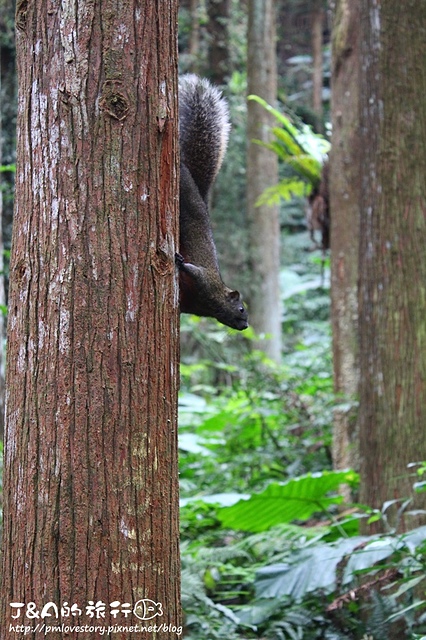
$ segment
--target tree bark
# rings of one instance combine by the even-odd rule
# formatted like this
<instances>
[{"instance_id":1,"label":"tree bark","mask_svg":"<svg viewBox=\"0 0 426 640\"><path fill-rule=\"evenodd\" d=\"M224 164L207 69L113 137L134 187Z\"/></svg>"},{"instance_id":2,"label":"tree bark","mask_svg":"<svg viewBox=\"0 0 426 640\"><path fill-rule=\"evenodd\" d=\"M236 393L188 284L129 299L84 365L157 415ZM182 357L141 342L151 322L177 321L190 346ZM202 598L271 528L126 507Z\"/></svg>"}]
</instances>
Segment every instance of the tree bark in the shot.
<instances>
[{"instance_id":1,"label":"tree bark","mask_svg":"<svg viewBox=\"0 0 426 640\"><path fill-rule=\"evenodd\" d=\"M191 29L189 43L189 52L191 60L191 71L198 74L199 68L200 46L200 29L199 6L199 0L190 0Z\"/></svg>"},{"instance_id":2,"label":"tree bark","mask_svg":"<svg viewBox=\"0 0 426 640\"><path fill-rule=\"evenodd\" d=\"M379 509L389 499L404 499L412 494L413 473L407 467L408 463L426 459L426 453L426 222L426 107L424 99L426 88L426 68L424 61L426 22L426 2L413 0L401 3L396 0L361 0L362 43L361 94L363 187L361 191L360 304L360 405L361 501ZM424 522L424 515L418 515L401 521L400 529ZM426 507L426 494L419 495L414 505ZM396 514L389 513L392 526L397 524Z\"/></svg>"},{"instance_id":3,"label":"tree bark","mask_svg":"<svg viewBox=\"0 0 426 640\"><path fill-rule=\"evenodd\" d=\"M176 425L178 373L178 292L174 261L177 232L177 93L176 36L177 6L174 0L118 4L112 0L46 2L17 2L17 46L19 81L17 183L10 284L4 495L4 540L1 617L2 630L17 624L52 623L57 617L53 606L43 621L42 607L52 601L59 609L59 623L69 625L180 624L179 599L177 438ZM123 603L134 604L147 598L155 602L157 616L144 623L133 612L125 617ZM91 603L105 603L105 617L91 617L86 607ZM50 639L82 637L75 629L46 634ZM155 638L178 638L178 632L162 628ZM32 601L41 617L29 620L25 612ZM125 630L110 637L133 638L135 633ZM81 609L68 616L65 604ZM23 603L19 613L9 603ZM14 633L13 638L24 638L24 631ZM143 615L143 603L135 611ZM84 637L99 637L90 631Z\"/></svg>"},{"instance_id":4,"label":"tree bark","mask_svg":"<svg viewBox=\"0 0 426 640\"><path fill-rule=\"evenodd\" d=\"M315 112L318 117L318 124L322 123L323 104L322 103L323 81L323 33L324 13L323 0L315 0L312 13L312 45L313 67L313 101L312 105Z\"/></svg>"},{"instance_id":5,"label":"tree bark","mask_svg":"<svg viewBox=\"0 0 426 640\"><path fill-rule=\"evenodd\" d=\"M4 413L5 391L5 378L4 355L3 345L5 344L5 317L4 313L5 305L4 270L4 258L3 260L4 251L2 227L3 209L3 182L2 173L0 173L0 442L4 440ZM0 141L2 140L2 117L0 112ZM0 142L0 166L2 165L2 146ZM1 60L0 58L0 96L1 94ZM0 503L1 506L1 498Z\"/></svg>"},{"instance_id":6,"label":"tree bark","mask_svg":"<svg viewBox=\"0 0 426 640\"><path fill-rule=\"evenodd\" d=\"M281 353L281 312L279 279L280 257L280 232L277 206L265 205L257 207L255 203L266 187L278 183L278 157L269 150L253 142L254 139L265 141L269 141L269 129L274 123L267 111L253 101L249 101L247 123L248 146L247 165L247 208L250 231L252 286L249 304L250 323L259 335L269 335L268 339L261 339L257 345L276 361L280 361ZM271 104L275 103L277 90L276 65L275 18L274 3L270 0L249 0L248 39L248 94L257 94Z\"/></svg>"},{"instance_id":7,"label":"tree bark","mask_svg":"<svg viewBox=\"0 0 426 640\"><path fill-rule=\"evenodd\" d=\"M15 31L14 27L15 5L14 0L0 0L0 26L1 90L0 94L2 126L2 137L1 141L2 151L2 164L7 165L14 165L16 161L16 129L17 85L15 62ZM10 249L11 232L13 212L14 172L13 170L2 173L2 183L3 202L2 227L4 244L6 249Z\"/></svg>"},{"instance_id":8,"label":"tree bark","mask_svg":"<svg viewBox=\"0 0 426 640\"><path fill-rule=\"evenodd\" d=\"M4 254L4 249L10 247L10 231L13 207L14 175L12 167L15 161L16 93L15 51L14 32L14 3L10 0L0 0L0 103L1 107L0 118L0 165L11 165L10 171L0 173L0 441L4 439L5 368L4 347L6 340L5 330L6 326L5 315L7 280L5 275Z\"/></svg>"},{"instance_id":9,"label":"tree bark","mask_svg":"<svg viewBox=\"0 0 426 640\"><path fill-rule=\"evenodd\" d=\"M332 45L332 146L330 156L331 259L331 287L334 379L335 391L343 400L341 407L337 406L334 415L333 458L335 469L359 468L358 440L356 425L359 373L358 298L358 269L361 175L360 161L361 145L359 125L359 57L360 15L358 3L347 0L337 0L333 24Z\"/></svg>"},{"instance_id":10,"label":"tree bark","mask_svg":"<svg viewBox=\"0 0 426 640\"><path fill-rule=\"evenodd\" d=\"M228 24L230 19L230 0L206 0L206 6L208 18L207 28L209 37L208 55L209 69L209 76L213 82L220 85L224 85L230 74L230 65Z\"/></svg>"}]
</instances>

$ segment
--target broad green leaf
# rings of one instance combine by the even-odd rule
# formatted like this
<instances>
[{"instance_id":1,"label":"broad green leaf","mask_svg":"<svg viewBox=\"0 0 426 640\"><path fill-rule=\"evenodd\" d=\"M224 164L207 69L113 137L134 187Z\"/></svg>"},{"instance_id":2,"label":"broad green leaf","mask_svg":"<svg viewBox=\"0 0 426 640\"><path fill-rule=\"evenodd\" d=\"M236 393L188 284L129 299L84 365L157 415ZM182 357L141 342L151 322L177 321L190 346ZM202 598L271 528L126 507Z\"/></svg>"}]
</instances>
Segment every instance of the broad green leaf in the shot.
<instances>
[{"instance_id":1,"label":"broad green leaf","mask_svg":"<svg viewBox=\"0 0 426 640\"><path fill-rule=\"evenodd\" d=\"M372 567L379 562L389 557L397 551L405 548L414 555L417 548L425 542L426 538L426 526L422 526L400 536L388 536L371 540L363 548L358 550L351 555L345 568L342 582L344 584L350 581L355 573Z\"/></svg>"},{"instance_id":2,"label":"broad green leaf","mask_svg":"<svg viewBox=\"0 0 426 640\"><path fill-rule=\"evenodd\" d=\"M336 570L338 565L345 556L350 553L359 545L368 540L368 537L355 537L357 538L344 539L335 544L321 544L303 550L295 554L291 563L283 564L276 564L264 567L257 572L255 582L256 596L260 598L278 598L286 595L298 600L302 599L307 593L321 589L329 594L336 589Z\"/></svg>"},{"instance_id":3,"label":"broad green leaf","mask_svg":"<svg viewBox=\"0 0 426 640\"><path fill-rule=\"evenodd\" d=\"M411 553L415 553L416 548L425 543L426 539L426 525L423 525L401 536L401 540Z\"/></svg>"},{"instance_id":4,"label":"broad green leaf","mask_svg":"<svg viewBox=\"0 0 426 640\"><path fill-rule=\"evenodd\" d=\"M395 598L398 598L409 591L415 588L415 587L426 579L426 574L422 574L415 577L400 585L397 591L393 594Z\"/></svg>"},{"instance_id":5,"label":"broad green leaf","mask_svg":"<svg viewBox=\"0 0 426 640\"><path fill-rule=\"evenodd\" d=\"M238 615L240 623L253 625L256 626L271 618L275 612L279 610L282 605L281 601L278 599L271 599L260 599L250 606L244 607L243 610L238 611Z\"/></svg>"},{"instance_id":6,"label":"broad green leaf","mask_svg":"<svg viewBox=\"0 0 426 640\"><path fill-rule=\"evenodd\" d=\"M342 483L352 483L358 478L354 471L326 471L317 474L310 474L282 483L271 483L263 493L251 495L250 499L238 502L235 506L222 509L218 512L218 516L224 526L238 530L257 532L264 531L280 523L288 523L298 520L307 520L315 513L327 511L330 505L341 503L341 496L327 497L328 492L336 491Z\"/></svg>"},{"instance_id":7,"label":"broad green leaf","mask_svg":"<svg viewBox=\"0 0 426 640\"><path fill-rule=\"evenodd\" d=\"M349 559L345 567L342 583L346 584L352 580L355 573L372 567L377 563L391 556L397 549L401 547L401 543L397 539L390 537L376 539L370 542L362 548L352 554Z\"/></svg>"}]
</instances>

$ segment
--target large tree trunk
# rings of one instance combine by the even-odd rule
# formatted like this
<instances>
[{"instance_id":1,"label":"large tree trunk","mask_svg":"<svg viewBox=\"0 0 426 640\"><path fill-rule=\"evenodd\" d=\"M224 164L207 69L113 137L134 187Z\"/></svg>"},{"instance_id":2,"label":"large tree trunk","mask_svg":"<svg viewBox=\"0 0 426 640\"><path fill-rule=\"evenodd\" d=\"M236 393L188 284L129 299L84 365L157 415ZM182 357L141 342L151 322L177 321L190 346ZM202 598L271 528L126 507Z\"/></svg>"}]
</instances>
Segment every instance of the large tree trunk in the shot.
<instances>
[{"instance_id":1,"label":"large tree trunk","mask_svg":"<svg viewBox=\"0 0 426 640\"><path fill-rule=\"evenodd\" d=\"M362 63L361 92L363 185L362 190L360 272L360 405L361 501L379 509L388 499L403 499L411 494L413 478L406 465L426 458L426 171L426 67L425 63L426 1L408 0L402 3L397 0L362 0ZM422 514L405 520L400 527L407 527L426 520ZM426 494L422 493L416 503L426 507Z\"/></svg>"},{"instance_id":2,"label":"large tree trunk","mask_svg":"<svg viewBox=\"0 0 426 640\"><path fill-rule=\"evenodd\" d=\"M10 247L11 226L13 207L14 175L12 167L16 159L15 151L16 127L16 82L15 59L14 20L15 4L12 0L0 0L0 104L1 108L0 119L0 165L10 165L10 171L0 173L0 441L4 438L5 365L4 353L5 337L5 307L6 301L7 279L5 275L4 249Z\"/></svg>"},{"instance_id":3,"label":"large tree trunk","mask_svg":"<svg viewBox=\"0 0 426 640\"><path fill-rule=\"evenodd\" d=\"M15 63L15 32L14 28L15 0L0 0L0 64L1 80L0 97L2 128L1 146L2 150L2 164L12 166L16 163L16 123L17 101L17 83ZM13 210L14 174L11 167L10 171L2 172L3 216L2 224L5 247L9 249L10 245Z\"/></svg>"},{"instance_id":4,"label":"large tree trunk","mask_svg":"<svg viewBox=\"0 0 426 640\"><path fill-rule=\"evenodd\" d=\"M4 262L3 257L4 253L2 228L3 212L3 175L0 171L0 441L4 440L4 411L5 389L4 361L3 346L5 342L5 327L4 316L5 300L4 277ZM2 159L3 155L2 150L2 142L3 138L2 131L2 114L0 111L0 166L3 164ZM0 100L2 96L2 71L1 48L0 49Z\"/></svg>"},{"instance_id":5,"label":"large tree trunk","mask_svg":"<svg viewBox=\"0 0 426 640\"><path fill-rule=\"evenodd\" d=\"M249 101L247 126L248 144L247 169L247 203L250 232L250 250L252 279L253 283L249 306L250 322L258 334L269 334L269 339L261 339L259 345L274 360L279 361L281 356L281 312L279 278L280 256L280 232L277 206L256 206L256 202L266 187L278 183L278 160L276 154L252 141L255 139L269 142L269 127L274 124L269 113L254 101ZM276 68L275 19L274 2L270 0L249 0L248 41L248 94L257 94L271 104L275 104L277 91Z\"/></svg>"},{"instance_id":6,"label":"large tree trunk","mask_svg":"<svg viewBox=\"0 0 426 640\"><path fill-rule=\"evenodd\" d=\"M24 609L31 600L40 612L49 601L58 605L61 624L123 625L148 624L179 625L178 493L176 416L178 373L178 295L174 261L177 226L177 134L176 1L144 1L136 11L132 3L67 1L54 4L17 2L17 47L19 80L18 163L10 290L4 494L5 501L1 615L2 629L25 622ZM111 614L111 602L134 603L146 599L154 600L158 616L144 623L133 614ZM106 603L105 618L91 618L86 609L89 601ZM48 634L51 639L82 637L76 630ZM60 611L65 602L82 610L74 617ZM173 639L179 634L163 627L154 637ZM57 616L52 607L50 618L29 621L51 624ZM135 633L125 630L116 637L133 638ZM9 605L24 602L20 613ZM12 635L23 639L23 631Z\"/></svg>"},{"instance_id":7,"label":"large tree trunk","mask_svg":"<svg viewBox=\"0 0 426 640\"><path fill-rule=\"evenodd\" d=\"M359 55L360 15L358 3L350 0L337 0L333 25L332 46L332 146L330 157L331 258L331 286L333 341L333 357L335 390L344 402L336 408L334 415L333 457L335 469L359 468L358 451L358 439L355 432L359 376L358 297L358 264L361 180L360 165L359 96Z\"/></svg>"}]
</instances>

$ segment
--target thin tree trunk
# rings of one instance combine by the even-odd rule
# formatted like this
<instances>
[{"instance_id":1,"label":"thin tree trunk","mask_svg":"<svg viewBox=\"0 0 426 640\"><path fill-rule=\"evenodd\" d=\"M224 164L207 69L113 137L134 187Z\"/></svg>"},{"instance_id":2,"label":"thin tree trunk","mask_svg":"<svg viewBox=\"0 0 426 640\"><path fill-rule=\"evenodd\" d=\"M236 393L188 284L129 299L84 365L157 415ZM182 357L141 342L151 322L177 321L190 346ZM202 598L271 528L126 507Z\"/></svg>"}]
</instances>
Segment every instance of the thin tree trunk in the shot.
<instances>
[{"instance_id":1,"label":"thin tree trunk","mask_svg":"<svg viewBox=\"0 0 426 640\"><path fill-rule=\"evenodd\" d=\"M174 261L177 226L177 136L176 1L144 1L139 9L107 0L64 2L56 4L17 2L19 99L17 183L10 287L4 494L4 546L1 592L1 629L24 623L57 621L53 605L47 619L30 620L23 614L31 601L40 612L49 601L58 607L60 624L144 625L134 612L125 617L124 610L145 599L154 600L158 616L146 623L179 626L178 492L176 415L178 375L178 295ZM105 604L104 617L91 618L86 606L91 602ZM51 639L83 637L75 630L49 633ZM179 634L164 627L155 638L177 638ZM113 637L134 638L134 633L125 629ZM77 606L76 615L69 614L64 604ZM11 607L9 603L24 603L22 608ZM16 632L13 638L24 638L24 632ZM136 611L143 616L143 602Z\"/></svg>"},{"instance_id":2,"label":"thin tree trunk","mask_svg":"<svg viewBox=\"0 0 426 640\"><path fill-rule=\"evenodd\" d=\"M189 43L189 52L191 59L191 69L194 73L198 73L199 69L200 43L200 28L199 5L199 0L190 0L191 29Z\"/></svg>"},{"instance_id":3,"label":"thin tree trunk","mask_svg":"<svg viewBox=\"0 0 426 640\"><path fill-rule=\"evenodd\" d=\"M406 465L426 458L426 196L426 67L425 63L426 1L411 0L401 3L397 0L361 0L362 43L361 92L363 185L362 189L360 271L360 405L361 501L379 509L389 499L404 499L412 494L413 474ZM417 514L402 521L399 526L403 529L425 521L424 515ZM422 493L414 504L426 507L426 494ZM388 512L392 525L398 524L394 510Z\"/></svg>"},{"instance_id":4,"label":"thin tree trunk","mask_svg":"<svg viewBox=\"0 0 426 640\"><path fill-rule=\"evenodd\" d=\"M208 23L207 27L209 36L209 53L208 57L209 65L209 75L213 82L220 85L224 85L230 74L230 65L229 42L228 24L230 19L230 0L206 0L206 5L208 17Z\"/></svg>"},{"instance_id":5,"label":"thin tree trunk","mask_svg":"<svg viewBox=\"0 0 426 640\"><path fill-rule=\"evenodd\" d=\"M253 142L254 139L269 141L269 127L274 124L268 112L254 101L249 101L247 126L248 144L247 167L247 201L251 248L250 249L252 278L253 283L249 306L250 322L258 334L269 334L269 339L261 339L258 344L274 361L279 361L281 356L281 312L279 278L280 256L280 232L277 206L265 205L258 208L255 203L266 187L276 184L278 180L278 160L276 155L269 150ZM248 94L259 95L271 104L275 103L277 90L276 67L275 19L274 2L270 0L249 0L248 43Z\"/></svg>"},{"instance_id":6,"label":"thin tree trunk","mask_svg":"<svg viewBox=\"0 0 426 640\"><path fill-rule=\"evenodd\" d=\"M332 146L330 158L331 258L331 284L334 380L336 393L343 399L342 409L338 406L334 414L333 455L334 466L338 469L352 468L359 469L358 438L355 430L356 424L359 375L358 298L358 268L361 174L360 161L361 145L359 125L359 23L360 15L358 3L347 0L337 0L333 25L332 48Z\"/></svg>"},{"instance_id":7,"label":"thin tree trunk","mask_svg":"<svg viewBox=\"0 0 426 640\"><path fill-rule=\"evenodd\" d=\"M312 13L312 44L313 66L313 108L318 118L318 123L321 123L322 119L323 106L322 102L323 80L323 35L324 13L323 0L315 0Z\"/></svg>"}]
</instances>

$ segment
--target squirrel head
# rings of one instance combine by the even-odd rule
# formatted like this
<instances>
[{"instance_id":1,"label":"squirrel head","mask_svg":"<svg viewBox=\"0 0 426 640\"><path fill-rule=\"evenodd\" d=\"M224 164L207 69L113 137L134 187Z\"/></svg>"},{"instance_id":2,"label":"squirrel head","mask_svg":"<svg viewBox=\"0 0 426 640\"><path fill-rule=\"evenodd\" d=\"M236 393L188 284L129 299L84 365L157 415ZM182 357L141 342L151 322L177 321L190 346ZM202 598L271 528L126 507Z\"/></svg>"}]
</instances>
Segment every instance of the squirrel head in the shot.
<instances>
[{"instance_id":1,"label":"squirrel head","mask_svg":"<svg viewBox=\"0 0 426 640\"><path fill-rule=\"evenodd\" d=\"M243 302L241 294L235 290L231 290L225 287L225 304L220 308L216 309L215 317L222 323L232 328L242 331L248 327L248 314Z\"/></svg>"},{"instance_id":2,"label":"squirrel head","mask_svg":"<svg viewBox=\"0 0 426 640\"><path fill-rule=\"evenodd\" d=\"M194 265L185 261L181 254L176 254L176 263L179 268L180 296L180 312L185 313L191 313L196 315L215 318L220 322L225 325L238 330L245 330L248 326L248 315L239 292L225 286L218 271Z\"/></svg>"}]
</instances>

